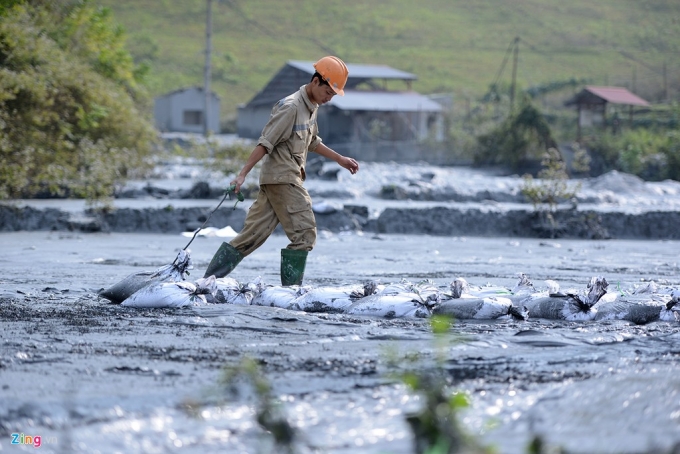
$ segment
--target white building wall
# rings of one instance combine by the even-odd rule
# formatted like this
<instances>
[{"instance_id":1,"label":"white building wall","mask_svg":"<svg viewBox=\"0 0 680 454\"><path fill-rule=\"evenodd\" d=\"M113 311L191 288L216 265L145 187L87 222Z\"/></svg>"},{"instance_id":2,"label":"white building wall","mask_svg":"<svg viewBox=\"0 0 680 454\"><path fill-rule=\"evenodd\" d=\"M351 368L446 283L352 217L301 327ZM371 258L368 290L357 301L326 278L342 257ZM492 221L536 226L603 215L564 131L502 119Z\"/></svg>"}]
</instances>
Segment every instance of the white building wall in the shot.
<instances>
[{"instance_id":1,"label":"white building wall","mask_svg":"<svg viewBox=\"0 0 680 454\"><path fill-rule=\"evenodd\" d=\"M203 90L196 88L190 88L172 93L155 99L154 112L156 127L162 131L203 133L203 123L202 119L204 114L205 100L203 94ZM210 106L210 117L208 123L208 128L215 133L220 133L220 99L213 93ZM201 120L198 124L185 124L185 111L200 112Z\"/></svg>"},{"instance_id":2,"label":"white building wall","mask_svg":"<svg viewBox=\"0 0 680 454\"><path fill-rule=\"evenodd\" d=\"M171 122L172 118L171 111L171 103L170 98L166 97L159 97L155 99L154 106L154 113L155 125L158 130L163 131L170 131L172 126Z\"/></svg>"}]
</instances>

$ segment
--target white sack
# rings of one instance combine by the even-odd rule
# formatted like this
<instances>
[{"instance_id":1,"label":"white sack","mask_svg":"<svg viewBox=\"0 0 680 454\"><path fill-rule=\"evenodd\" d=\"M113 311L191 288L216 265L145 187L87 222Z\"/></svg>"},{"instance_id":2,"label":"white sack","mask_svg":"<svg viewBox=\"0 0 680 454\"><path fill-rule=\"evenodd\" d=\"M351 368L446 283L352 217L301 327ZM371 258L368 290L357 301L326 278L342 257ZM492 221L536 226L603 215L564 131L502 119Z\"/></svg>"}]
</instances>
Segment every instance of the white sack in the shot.
<instances>
[{"instance_id":1,"label":"white sack","mask_svg":"<svg viewBox=\"0 0 680 454\"><path fill-rule=\"evenodd\" d=\"M162 282L145 287L139 290L122 302L122 306L144 308L163 308L192 306L206 304L205 295L197 293L201 291L194 283L182 281L180 282Z\"/></svg>"}]
</instances>

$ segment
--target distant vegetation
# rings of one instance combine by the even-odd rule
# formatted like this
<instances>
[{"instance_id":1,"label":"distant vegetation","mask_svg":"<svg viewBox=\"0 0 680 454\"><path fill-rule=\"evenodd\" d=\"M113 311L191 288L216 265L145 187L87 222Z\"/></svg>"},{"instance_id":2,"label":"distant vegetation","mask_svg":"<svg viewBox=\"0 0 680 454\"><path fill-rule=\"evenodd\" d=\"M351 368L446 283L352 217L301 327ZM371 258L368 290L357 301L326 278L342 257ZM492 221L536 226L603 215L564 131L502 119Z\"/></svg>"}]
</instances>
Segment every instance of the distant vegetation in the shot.
<instances>
[{"instance_id":1,"label":"distant vegetation","mask_svg":"<svg viewBox=\"0 0 680 454\"><path fill-rule=\"evenodd\" d=\"M519 109L510 113L499 125L487 133L477 136L478 145L474 158L475 163L479 165L495 165L504 167L514 171L518 171L530 167L532 163L540 160L546 149L555 148L557 145L545 116L526 99Z\"/></svg>"},{"instance_id":2,"label":"distant vegetation","mask_svg":"<svg viewBox=\"0 0 680 454\"><path fill-rule=\"evenodd\" d=\"M376 0L368 2L329 0L213 0L213 88L222 99L222 117L235 117L237 104L247 103L288 60L314 60L331 52L351 63L386 64L418 75L412 89L426 94L445 92L455 94L454 102L461 107L482 97L498 75L508 47L516 37L520 37L517 71L518 86L530 91L543 103L549 103L558 86L572 92L581 86L570 85L568 81L586 81L593 84L626 86L652 102L664 98L664 65L669 96L677 100L680 89L680 3L675 0L570 0L487 0L473 1L429 0ZM205 44L205 24L206 0L98 0L114 11L116 19L127 29L129 48L137 63L146 62L152 66L148 79L151 94L155 96L184 86L202 85ZM500 83L510 82L510 60L499 78ZM406 88L401 83L393 88Z\"/></svg>"},{"instance_id":3,"label":"distant vegetation","mask_svg":"<svg viewBox=\"0 0 680 454\"><path fill-rule=\"evenodd\" d=\"M550 146L575 140L575 111L564 108L563 102L586 83L624 86L656 104L651 110L637 113L631 126L626 121L608 125L607 132L587 131L582 142L592 156L590 174L616 169L651 179L680 178L680 140L678 136L680 88L680 3L674 0L628 0L574 1L537 0L454 2L447 0L350 2L334 0L213 0L212 87L221 98L223 127L233 128L237 105L249 101L289 59L313 60L334 53L350 63L386 64L419 76L412 88L424 94L452 93L453 109L447 113L448 149L463 162L497 165L521 173L537 164ZM151 121L151 97L182 87L203 84L206 0L0 0L0 198L71 196L95 200L112 196L116 185L148 166L157 135ZM234 166L245 150L228 150L225 170ZM508 51L517 41L517 67ZM389 89L406 89L402 83L389 83Z\"/></svg>"},{"instance_id":4,"label":"distant vegetation","mask_svg":"<svg viewBox=\"0 0 680 454\"><path fill-rule=\"evenodd\" d=\"M595 159L594 166L595 173L599 174L614 169L639 176L644 179L660 181L666 179L680 180L680 129L676 128L663 128L640 127L625 129L615 133L610 131L600 134L594 134L586 136L583 142ZM680 120L680 106L676 106L676 115Z\"/></svg>"},{"instance_id":5,"label":"distant vegetation","mask_svg":"<svg viewBox=\"0 0 680 454\"><path fill-rule=\"evenodd\" d=\"M156 133L144 114L147 97L140 84L145 69L134 64L130 55L125 49L122 31L113 21L109 11L96 6L93 2L54 2L4 1L0 7L0 155L2 162L0 173L0 198L72 196L96 200L112 195L114 185L145 165L145 157L151 153Z\"/></svg>"},{"instance_id":6,"label":"distant vegetation","mask_svg":"<svg viewBox=\"0 0 680 454\"><path fill-rule=\"evenodd\" d=\"M335 54L351 63L386 64L419 76L411 88L424 94L452 93L454 109L448 113L448 149L463 162L500 165L516 172L530 171L537 176L542 155L556 143L572 143L576 138L576 111L564 107L564 102L586 84L623 86L654 103L664 102L668 106L636 118L635 125L662 136L649 151L627 141L639 133L615 137L600 136L597 132L584 141L594 155L591 175L617 169L653 179L679 178L677 139L670 131L678 127L677 110L669 101L680 102L680 3L674 0L614 0L588 1L531 0L456 2L445 0L377 0L372 2L269 0L213 0L213 75L211 85L221 99L224 130L232 132L237 105L248 102L288 60L314 60L326 54ZM148 78L150 91L154 96L185 86L202 84L205 55L205 16L207 0L99 0L112 9L129 34L128 46L137 63L151 66ZM517 106L522 98L529 100L520 116L532 115L543 124L522 126L523 118L510 118L509 96L513 87ZM509 52L516 38L518 47L515 85L511 86L513 59ZM388 83L389 89L407 89L403 83ZM514 133L512 121L519 121L523 132Z\"/></svg>"}]
</instances>

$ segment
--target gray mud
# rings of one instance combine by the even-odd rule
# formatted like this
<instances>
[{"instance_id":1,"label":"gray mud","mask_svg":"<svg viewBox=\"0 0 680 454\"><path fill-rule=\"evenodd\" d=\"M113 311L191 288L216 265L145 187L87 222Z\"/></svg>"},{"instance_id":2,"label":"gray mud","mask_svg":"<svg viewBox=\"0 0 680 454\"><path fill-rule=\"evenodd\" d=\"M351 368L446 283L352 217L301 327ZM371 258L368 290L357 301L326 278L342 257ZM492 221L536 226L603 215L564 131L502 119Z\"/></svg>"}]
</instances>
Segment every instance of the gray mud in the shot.
<instances>
[{"instance_id":1,"label":"gray mud","mask_svg":"<svg viewBox=\"0 0 680 454\"><path fill-rule=\"evenodd\" d=\"M41 452L69 453L272 452L270 440L256 422L254 399L229 397L220 381L223 366L235 365L245 356L256 359L289 421L300 433L297 452L360 453L413 453L413 439L405 418L423 403L391 376L394 371L442 369L452 390L469 392L471 407L459 414L464 427L484 444L496 447L498 453L524 453L532 436L541 435L548 444L575 453L650 453L677 452L680 435L680 324L659 322L638 326L625 322L565 322L552 320L455 322L449 342L438 348L426 320L389 320L333 314L310 314L265 307L222 305L175 309L136 309L110 304L96 293L134 272L154 269L172 261L187 239L179 235L46 232L0 233L3 250L0 294L0 452L33 451L34 447L10 445L12 432L41 437ZM525 272L538 287L546 279L554 279L564 288L583 288L594 275L604 276L613 288L627 288L650 280L679 287L678 241L555 240L324 233L309 259L305 283L315 286L354 284L377 278L384 282L429 279L443 287L459 276L474 284L515 285L518 272ZM287 244L285 237L273 236L231 274L242 283L259 277L278 286L279 249ZM198 237L191 246L195 269L189 279L199 278L222 239Z\"/></svg>"}]
</instances>

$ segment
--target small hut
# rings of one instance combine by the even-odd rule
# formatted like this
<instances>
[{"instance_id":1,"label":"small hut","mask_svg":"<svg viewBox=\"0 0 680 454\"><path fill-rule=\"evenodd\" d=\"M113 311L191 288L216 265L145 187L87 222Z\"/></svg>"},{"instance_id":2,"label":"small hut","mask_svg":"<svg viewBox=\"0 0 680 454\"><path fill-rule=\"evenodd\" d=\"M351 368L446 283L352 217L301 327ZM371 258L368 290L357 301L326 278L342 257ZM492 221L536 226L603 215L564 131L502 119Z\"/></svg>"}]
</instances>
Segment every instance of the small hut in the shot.
<instances>
[{"instance_id":1,"label":"small hut","mask_svg":"<svg viewBox=\"0 0 680 454\"><path fill-rule=\"evenodd\" d=\"M647 101L629 91L625 88L621 87L603 86L586 86L583 90L565 103L566 106L576 106L578 113L578 137L580 140L582 128L602 126L606 125L608 112L608 105L615 105L628 106L628 112L629 118L632 124L633 112L633 106L646 107L650 105Z\"/></svg>"},{"instance_id":2,"label":"small hut","mask_svg":"<svg viewBox=\"0 0 680 454\"><path fill-rule=\"evenodd\" d=\"M179 132L200 133L204 132L204 118L205 102L204 89L200 87L189 87L187 88L179 89L155 98L154 109L155 126L162 132ZM220 98L212 91L208 122L208 130L215 132L220 132Z\"/></svg>"}]
</instances>

